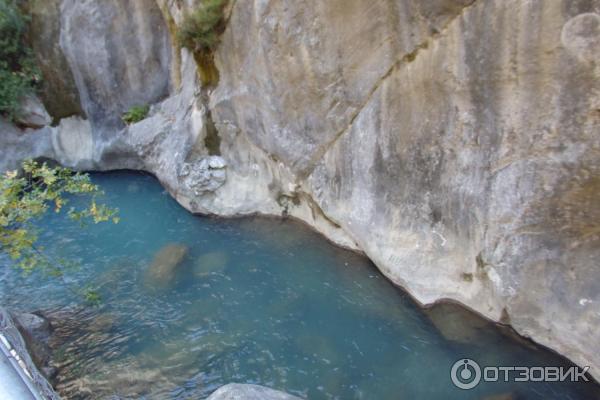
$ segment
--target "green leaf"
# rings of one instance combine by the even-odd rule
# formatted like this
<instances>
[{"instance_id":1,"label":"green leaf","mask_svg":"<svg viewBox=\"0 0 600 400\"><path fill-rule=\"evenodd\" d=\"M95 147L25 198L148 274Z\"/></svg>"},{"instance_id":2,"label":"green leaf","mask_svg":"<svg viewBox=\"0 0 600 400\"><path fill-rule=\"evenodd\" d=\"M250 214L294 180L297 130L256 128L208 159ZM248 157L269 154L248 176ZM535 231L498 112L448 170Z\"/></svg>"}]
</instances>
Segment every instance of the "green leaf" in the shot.
<instances>
[{"instance_id":1,"label":"green leaf","mask_svg":"<svg viewBox=\"0 0 600 400\"><path fill-rule=\"evenodd\" d=\"M87 303L91 305L96 306L100 304L102 300L100 295L96 290L90 289L86 289L84 292L84 298Z\"/></svg>"},{"instance_id":2,"label":"green leaf","mask_svg":"<svg viewBox=\"0 0 600 400\"><path fill-rule=\"evenodd\" d=\"M78 264L65 260L54 260L41 248L36 246L39 234L34 222L50 210L61 215L68 200L65 195L89 198L89 206L82 208L70 207L65 216L79 222L84 226L86 221L90 220L97 224L108 221L119 223L118 210L97 202L102 193L96 185L92 184L88 174L74 173L66 168L54 167L28 160L22 164L23 177L13 171L0 176L0 251L14 259L14 264L27 274L37 269L42 270L51 276L63 279L66 270L75 268ZM100 297L92 291L85 295L87 301L96 303Z\"/></svg>"}]
</instances>

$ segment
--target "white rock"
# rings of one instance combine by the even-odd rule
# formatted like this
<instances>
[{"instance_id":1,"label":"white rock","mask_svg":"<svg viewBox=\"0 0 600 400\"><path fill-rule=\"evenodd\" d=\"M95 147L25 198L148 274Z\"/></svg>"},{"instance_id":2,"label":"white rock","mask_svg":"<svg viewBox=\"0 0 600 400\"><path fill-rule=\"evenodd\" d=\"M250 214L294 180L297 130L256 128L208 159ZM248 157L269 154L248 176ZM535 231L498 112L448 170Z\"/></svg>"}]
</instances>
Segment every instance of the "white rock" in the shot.
<instances>
[{"instance_id":1,"label":"white rock","mask_svg":"<svg viewBox=\"0 0 600 400\"><path fill-rule=\"evenodd\" d=\"M213 393L207 400L300 400L300 398L278 391L268 388L256 385L244 384L230 384L223 386Z\"/></svg>"}]
</instances>

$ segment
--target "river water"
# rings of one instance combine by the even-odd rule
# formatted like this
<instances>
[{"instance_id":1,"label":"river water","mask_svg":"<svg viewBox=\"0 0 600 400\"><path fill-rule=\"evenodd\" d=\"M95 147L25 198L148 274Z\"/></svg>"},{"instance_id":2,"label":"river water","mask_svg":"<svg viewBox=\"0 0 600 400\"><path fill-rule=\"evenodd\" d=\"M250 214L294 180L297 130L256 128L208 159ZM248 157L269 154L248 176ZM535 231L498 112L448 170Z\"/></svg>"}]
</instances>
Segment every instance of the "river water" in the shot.
<instances>
[{"instance_id":1,"label":"river water","mask_svg":"<svg viewBox=\"0 0 600 400\"><path fill-rule=\"evenodd\" d=\"M24 311L42 310L54 317L55 331L52 340L52 360L60 371L54 383L63 396L70 399L204 399L219 386L232 382L261 384L309 399L379 399L600 399L596 384L487 382L467 391L453 386L449 371L456 361L467 356L483 366L570 366L558 356L452 305L422 311L407 295L387 281L366 258L336 247L298 222L265 218L221 219L193 216L178 205L151 176L128 172L94 175L94 179L106 192L102 202L120 209L121 223L81 226L59 215L50 215L39 223L44 230L41 241L55 259L63 258L76 265L66 276L66 282L38 273L26 276L16 269L4 268L0 286L0 302L9 308ZM88 306L72 288L97 287L103 299L98 306ZM164 261L180 261L176 267L150 274L149 270Z\"/></svg>"}]
</instances>

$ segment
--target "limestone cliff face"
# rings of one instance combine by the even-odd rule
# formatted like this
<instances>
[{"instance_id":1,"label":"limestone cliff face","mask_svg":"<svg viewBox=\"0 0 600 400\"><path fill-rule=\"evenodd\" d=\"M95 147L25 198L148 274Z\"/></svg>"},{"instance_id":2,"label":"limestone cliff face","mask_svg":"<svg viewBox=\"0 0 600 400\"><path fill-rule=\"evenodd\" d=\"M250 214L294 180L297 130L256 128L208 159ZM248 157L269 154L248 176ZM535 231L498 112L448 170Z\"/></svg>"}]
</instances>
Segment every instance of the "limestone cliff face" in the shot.
<instances>
[{"instance_id":1,"label":"limestone cliff face","mask_svg":"<svg viewBox=\"0 0 600 400\"><path fill-rule=\"evenodd\" d=\"M562 353L581 365L592 365L592 375L600 371L600 338L594 330L600 323L600 151L600 0L435 0L424 2L404 0L269 0L232 2L227 29L215 57L221 80L213 91L199 86L193 57L172 47L172 31L193 1L61 1L59 17L59 44L72 74L85 118L67 118L57 126L24 133L3 123L2 140L12 151L0 163L6 169L25 156L50 157L70 166L101 169L136 167L154 173L182 204L192 211L228 216L255 213L292 215L307 222L339 244L364 251L388 277L426 305L441 299L454 299L495 320L510 323L519 332ZM117 118L128 106L154 102L149 119L125 128Z\"/></svg>"}]
</instances>

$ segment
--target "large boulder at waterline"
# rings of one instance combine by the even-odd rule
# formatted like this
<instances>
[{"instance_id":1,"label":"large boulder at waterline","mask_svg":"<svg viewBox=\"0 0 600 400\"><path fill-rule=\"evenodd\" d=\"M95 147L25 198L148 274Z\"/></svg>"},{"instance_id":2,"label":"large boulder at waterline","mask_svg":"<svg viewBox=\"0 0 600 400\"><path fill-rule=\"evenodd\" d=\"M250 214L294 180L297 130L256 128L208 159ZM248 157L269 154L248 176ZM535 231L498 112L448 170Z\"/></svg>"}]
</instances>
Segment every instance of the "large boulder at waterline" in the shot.
<instances>
[{"instance_id":1,"label":"large boulder at waterline","mask_svg":"<svg viewBox=\"0 0 600 400\"><path fill-rule=\"evenodd\" d=\"M45 318L39 315L31 313L14 313L12 316L16 326L24 340L32 360L46 378L52 378L56 371L49 365L50 359L50 352L49 341L52 330L50 322Z\"/></svg>"}]
</instances>

